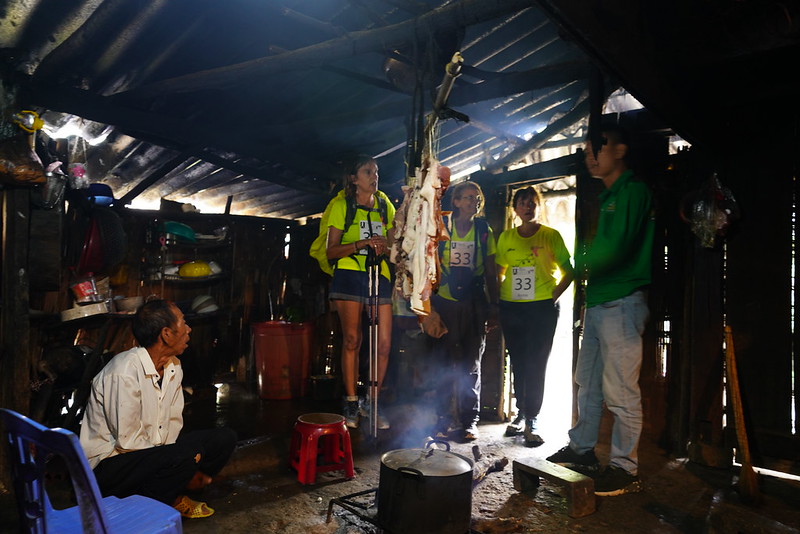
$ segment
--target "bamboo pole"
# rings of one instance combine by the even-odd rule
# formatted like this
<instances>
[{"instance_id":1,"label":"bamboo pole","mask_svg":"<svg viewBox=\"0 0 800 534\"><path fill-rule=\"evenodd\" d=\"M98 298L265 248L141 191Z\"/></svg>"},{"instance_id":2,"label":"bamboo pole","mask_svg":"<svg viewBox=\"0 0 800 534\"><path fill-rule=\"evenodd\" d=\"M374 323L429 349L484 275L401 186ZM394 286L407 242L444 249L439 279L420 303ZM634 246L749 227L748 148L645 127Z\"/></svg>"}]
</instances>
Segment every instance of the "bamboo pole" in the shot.
<instances>
[{"instance_id":1,"label":"bamboo pole","mask_svg":"<svg viewBox=\"0 0 800 534\"><path fill-rule=\"evenodd\" d=\"M751 502L760 502L761 498L757 476L752 464L745 424L744 414L734 349L733 336L730 326L726 325L725 330L726 348L725 352L726 358L726 369L728 380L728 385L734 416L738 446L737 451L741 458L741 467L738 484L739 491L743 497Z\"/></svg>"}]
</instances>

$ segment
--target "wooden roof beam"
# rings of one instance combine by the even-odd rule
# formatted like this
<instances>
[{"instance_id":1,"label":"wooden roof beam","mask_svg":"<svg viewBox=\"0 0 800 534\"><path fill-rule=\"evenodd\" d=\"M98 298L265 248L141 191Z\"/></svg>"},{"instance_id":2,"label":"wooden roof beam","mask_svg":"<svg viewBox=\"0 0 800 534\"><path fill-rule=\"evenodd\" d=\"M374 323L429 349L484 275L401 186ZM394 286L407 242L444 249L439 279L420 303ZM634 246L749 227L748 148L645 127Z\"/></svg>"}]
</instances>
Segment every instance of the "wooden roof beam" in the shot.
<instances>
[{"instance_id":1,"label":"wooden roof beam","mask_svg":"<svg viewBox=\"0 0 800 534\"><path fill-rule=\"evenodd\" d=\"M131 203L137 197L153 185L175 169L192 156L192 150L186 150L179 153L149 175L143 179L126 193L118 200L119 204L124 206Z\"/></svg>"},{"instance_id":2,"label":"wooden roof beam","mask_svg":"<svg viewBox=\"0 0 800 534\"><path fill-rule=\"evenodd\" d=\"M298 12L286 7L281 7L279 10L282 15L291 20L306 26L310 29L329 37L339 37L347 34L346 30L342 28Z\"/></svg>"},{"instance_id":3,"label":"wooden roof beam","mask_svg":"<svg viewBox=\"0 0 800 534\"><path fill-rule=\"evenodd\" d=\"M251 82L253 78L262 77L280 72L319 67L334 60L369 53L395 49L413 41L418 34L427 32L431 34L452 30L525 9L531 6L531 0L461 0L429 12L417 18L400 23L371 30L356 31L347 35L275 56L268 56L228 66L198 72L160 81L115 95L120 99L147 99L166 94L174 94L229 87Z\"/></svg>"},{"instance_id":4,"label":"wooden roof beam","mask_svg":"<svg viewBox=\"0 0 800 534\"><path fill-rule=\"evenodd\" d=\"M457 81L448 104L452 106L459 106L530 91L563 84L573 81L588 78L591 67L590 62L571 62L519 72L500 73L488 81L475 84Z\"/></svg>"},{"instance_id":5,"label":"wooden roof beam","mask_svg":"<svg viewBox=\"0 0 800 534\"><path fill-rule=\"evenodd\" d=\"M514 184L514 183L531 182L535 183L548 181L560 177L574 175L586 170L582 150L578 152L543 162L530 165L516 169L495 174L484 171L479 171L471 174L471 179L480 183L483 187Z\"/></svg>"},{"instance_id":6,"label":"wooden roof beam","mask_svg":"<svg viewBox=\"0 0 800 534\"><path fill-rule=\"evenodd\" d=\"M508 74L500 73L493 80L478 84L466 84L458 80L450 95L449 106L462 106L495 98L503 97L570 82L584 78L583 74L589 71L591 65L582 63L565 63L561 65ZM316 116L312 119L305 119L288 123L273 123L263 125L270 128L278 128L282 131L307 128L311 125L318 125L346 123L354 119L377 121L403 116L408 113L408 109L401 106L379 105L369 109L323 116Z\"/></svg>"},{"instance_id":7,"label":"wooden roof beam","mask_svg":"<svg viewBox=\"0 0 800 534\"><path fill-rule=\"evenodd\" d=\"M534 151L540 148L553 136L574 125L587 116L590 110L590 105L589 98L585 98L580 101L568 112L563 116L549 124L546 128L534 136L524 144L516 147L504 156L486 166L486 172L496 172L502 169L520 161ZM606 89L605 98L613 91Z\"/></svg>"}]
</instances>

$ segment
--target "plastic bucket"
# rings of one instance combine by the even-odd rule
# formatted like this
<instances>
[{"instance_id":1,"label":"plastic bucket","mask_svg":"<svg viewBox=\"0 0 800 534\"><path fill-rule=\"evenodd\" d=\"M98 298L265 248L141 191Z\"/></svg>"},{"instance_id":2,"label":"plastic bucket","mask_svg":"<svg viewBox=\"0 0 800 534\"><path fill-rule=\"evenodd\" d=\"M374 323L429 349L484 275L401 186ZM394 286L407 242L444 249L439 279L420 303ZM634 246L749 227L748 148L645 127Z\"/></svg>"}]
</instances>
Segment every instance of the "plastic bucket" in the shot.
<instances>
[{"instance_id":1,"label":"plastic bucket","mask_svg":"<svg viewBox=\"0 0 800 534\"><path fill-rule=\"evenodd\" d=\"M263 399L282 400L305 396L309 372L314 332L314 325L310 323L292 323L284 321L268 321L252 324L255 359L259 396Z\"/></svg>"}]
</instances>

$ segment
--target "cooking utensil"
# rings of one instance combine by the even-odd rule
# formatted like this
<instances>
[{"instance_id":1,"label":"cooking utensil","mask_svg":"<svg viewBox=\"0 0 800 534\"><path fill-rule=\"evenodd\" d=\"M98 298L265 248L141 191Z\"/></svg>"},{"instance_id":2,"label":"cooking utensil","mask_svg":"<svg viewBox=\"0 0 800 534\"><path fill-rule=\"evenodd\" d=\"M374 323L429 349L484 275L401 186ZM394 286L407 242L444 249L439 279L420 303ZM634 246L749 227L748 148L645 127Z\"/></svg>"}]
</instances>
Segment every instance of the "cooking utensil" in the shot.
<instances>
[{"instance_id":1,"label":"cooking utensil","mask_svg":"<svg viewBox=\"0 0 800 534\"><path fill-rule=\"evenodd\" d=\"M383 529L390 533L463 534L470 531L473 461L463 456L449 451L449 443L432 439L424 449L398 449L382 454L378 493L378 520ZM434 443L446 445L446 451L430 447Z\"/></svg>"},{"instance_id":2,"label":"cooking utensil","mask_svg":"<svg viewBox=\"0 0 800 534\"><path fill-rule=\"evenodd\" d=\"M193 229L188 225L174 221L164 221L160 227L160 231L166 235L166 244L187 243L196 243L196 235Z\"/></svg>"},{"instance_id":3,"label":"cooking utensil","mask_svg":"<svg viewBox=\"0 0 800 534\"><path fill-rule=\"evenodd\" d=\"M97 302L97 303L80 306L76 306L70 309L61 311L60 315L62 322L65 322L95 315L108 313L109 309L105 302Z\"/></svg>"},{"instance_id":4,"label":"cooking utensil","mask_svg":"<svg viewBox=\"0 0 800 534\"><path fill-rule=\"evenodd\" d=\"M114 304L117 310L117 311L124 312L133 313L137 311L144 303L144 296L134 296L114 300Z\"/></svg>"}]
</instances>

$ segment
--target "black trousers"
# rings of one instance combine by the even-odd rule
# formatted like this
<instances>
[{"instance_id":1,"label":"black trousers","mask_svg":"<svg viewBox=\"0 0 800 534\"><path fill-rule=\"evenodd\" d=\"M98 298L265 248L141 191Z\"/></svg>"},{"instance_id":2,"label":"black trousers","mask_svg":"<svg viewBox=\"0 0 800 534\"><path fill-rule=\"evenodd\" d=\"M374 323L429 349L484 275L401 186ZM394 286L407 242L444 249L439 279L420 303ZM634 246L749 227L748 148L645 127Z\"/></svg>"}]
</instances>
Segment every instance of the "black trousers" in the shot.
<instances>
[{"instance_id":1,"label":"black trousers","mask_svg":"<svg viewBox=\"0 0 800 534\"><path fill-rule=\"evenodd\" d=\"M145 496L172 505L178 496L185 491L185 487L198 471L212 477L219 473L229 459L236 445L237 437L233 430L225 427L181 433L175 444L161 446L120 454L103 460L95 467L94 472L100 490L103 496L116 496L122 498L136 494ZM195 458L198 453L202 456L200 462L196 463Z\"/></svg>"},{"instance_id":2,"label":"black trousers","mask_svg":"<svg viewBox=\"0 0 800 534\"><path fill-rule=\"evenodd\" d=\"M438 371L439 381L437 389L437 411L440 416L447 415L453 398L456 406L455 421L466 428L479 420L480 410L481 375L481 362L486 340L486 320L488 312L488 306L484 297L471 299L464 301L451 301L435 295L431 299L433 308L437 310L448 329L448 333L434 343L433 357L439 360L440 367Z\"/></svg>"},{"instance_id":3,"label":"black trousers","mask_svg":"<svg viewBox=\"0 0 800 534\"><path fill-rule=\"evenodd\" d=\"M559 305L551 299L532 302L518 302L500 301L500 319L507 350L510 357L514 380L514 392L518 409L529 419L536 418L539 414L543 401L547 363L550 355L559 314Z\"/></svg>"}]
</instances>

